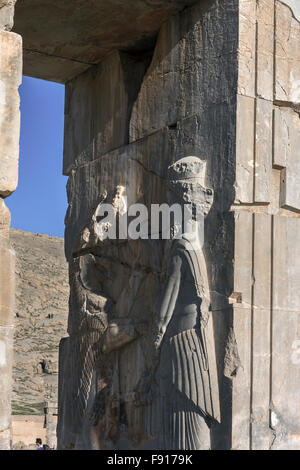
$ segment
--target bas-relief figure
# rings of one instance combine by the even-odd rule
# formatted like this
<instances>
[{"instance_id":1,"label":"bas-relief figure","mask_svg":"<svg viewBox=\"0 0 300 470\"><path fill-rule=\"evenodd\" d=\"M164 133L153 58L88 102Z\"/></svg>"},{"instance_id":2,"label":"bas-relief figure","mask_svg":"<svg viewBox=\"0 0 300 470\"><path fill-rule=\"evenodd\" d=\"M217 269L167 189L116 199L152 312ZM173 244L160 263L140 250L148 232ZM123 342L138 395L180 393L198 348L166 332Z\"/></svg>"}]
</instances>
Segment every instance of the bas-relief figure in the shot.
<instances>
[{"instance_id":1,"label":"bas-relief figure","mask_svg":"<svg viewBox=\"0 0 300 470\"><path fill-rule=\"evenodd\" d=\"M70 333L72 396L72 419L77 431L75 447L101 449L149 448L175 450L210 449L210 424L220 420L219 396L212 319L210 312L210 294L203 250L202 227L213 200L212 190L204 186L205 162L196 157L187 157L170 166L168 171L169 203L190 204L194 213L180 238L176 238L176 226L173 231L174 240L103 240L104 229L97 217L97 208L90 225L82 231L81 242L71 266ZM125 189L119 186L113 195L104 194L99 203L112 202L118 216L123 209L121 196Z\"/></svg>"},{"instance_id":2,"label":"bas-relief figure","mask_svg":"<svg viewBox=\"0 0 300 470\"><path fill-rule=\"evenodd\" d=\"M194 213L180 238L172 241L170 252L167 279L159 304L158 312L157 335L154 343L158 358L158 370L156 374L160 407L161 420L159 442L160 448L176 450L189 449L210 449L210 423L214 420L219 421L220 417L219 397L212 320L210 313L210 295L205 261L202 249L203 243L203 221L211 206L213 198L211 189L204 187L205 163L196 158L188 157L177 162L169 168L169 203L191 204Z\"/></svg>"}]
</instances>

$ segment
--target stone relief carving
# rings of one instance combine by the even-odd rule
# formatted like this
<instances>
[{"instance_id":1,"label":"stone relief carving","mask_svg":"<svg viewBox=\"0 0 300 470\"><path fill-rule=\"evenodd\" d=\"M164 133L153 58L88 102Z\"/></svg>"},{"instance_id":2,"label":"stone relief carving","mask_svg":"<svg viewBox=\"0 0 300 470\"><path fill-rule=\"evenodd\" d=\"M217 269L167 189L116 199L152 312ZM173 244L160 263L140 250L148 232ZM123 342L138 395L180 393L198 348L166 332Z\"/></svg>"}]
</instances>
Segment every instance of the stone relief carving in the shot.
<instances>
[{"instance_id":1,"label":"stone relief carving","mask_svg":"<svg viewBox=\"0 0 300 470\"><path fill-rule=\"evenodd\" d=\"M170 192L169 203L177 202L181 204L191 203L194 210L190 223L193 227L187 227L180 240L174 239L171 243L168 255L169 260L165 287L160 298L157 309L156 335L154 340L157 362L154 366L157 370L151 374L157 384L157 392L159 424L157 428L159 449L192 450L210 449L210 424L213 420L220 421L220 407L212 319L210 312L210 295L205 261L202 249L203 241L201 225L212 204L213 196L212 190L204 186L205 163L195 157L187 157L170 166L168 174Z\"/></svg>"},{"instance_id":2,"label":"stone relief carving","mask_svg":"<svg viewBox=\"0 0 300 470\"><path fill-rule=\"evenodd\" d=\"M125 190L119 186L112 193L103 195L89 225L82 230L79 245L71 265L70 331L72 364L73 416L77 431L75 448L144 448L177 449L210 449L210 422L220 420L219 397L209 290L205 261L202 249L203 239L202 235L203 221L213 203L213 191L204 185L205 163L196 157L187 157L171 166L168 171L169 203L191 204L193 215L181 239L164 240L108 240L103 236L107 229L99 216L99 205L109 202L115 207L115 217L126 210L122 196ZM161 289L163 280L166 286Z\"/></svg>"}]
</instances>

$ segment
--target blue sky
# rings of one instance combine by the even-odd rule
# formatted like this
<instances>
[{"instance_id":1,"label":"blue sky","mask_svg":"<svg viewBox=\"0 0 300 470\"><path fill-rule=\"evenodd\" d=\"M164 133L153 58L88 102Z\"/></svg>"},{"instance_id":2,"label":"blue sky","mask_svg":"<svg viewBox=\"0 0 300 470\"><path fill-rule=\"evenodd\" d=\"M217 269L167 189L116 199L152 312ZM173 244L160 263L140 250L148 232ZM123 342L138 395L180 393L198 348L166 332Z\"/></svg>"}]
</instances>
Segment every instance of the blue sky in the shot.
<instances>
[{"instance_id":1,"label":"blue sky","mask_svg":"<svg viewBox=\"0 0 300 470\"><path fill-rule=\"evenodd\" d=\"M21 127L19 173L19 186L13 195L6 199L6 203L12 214L12 227L36 233L41 233L60 237L64 237L64 218L67 207L66 188L67 178L62 175L63 146L64 106L64 85L48 82L27 77L23 77L23 82L20 88L21 108Z\"/></svg>"}]
</instances>

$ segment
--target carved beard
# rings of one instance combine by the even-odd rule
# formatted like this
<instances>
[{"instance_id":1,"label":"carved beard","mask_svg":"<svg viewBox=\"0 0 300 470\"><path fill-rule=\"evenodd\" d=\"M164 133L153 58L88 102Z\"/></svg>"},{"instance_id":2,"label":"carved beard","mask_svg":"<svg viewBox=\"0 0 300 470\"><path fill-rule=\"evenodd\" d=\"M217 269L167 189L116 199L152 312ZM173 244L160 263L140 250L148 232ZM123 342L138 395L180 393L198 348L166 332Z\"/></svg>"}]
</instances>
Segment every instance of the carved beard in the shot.
<instances>
[{"instance_id":1,"label":"carved beard","mask_svg":"<svg viewBox=\"0 0 300 470\"><path fill-rule=\"evenodd\" d=\"M174 195L177 202L183 205L191 205L192 219L196 221L203 217L207 216L210 210L213 203L213 189L202 186L198 181L179 180L177 181L169 181L169 187L171 191Z\"/></svg>"}]
</instances>

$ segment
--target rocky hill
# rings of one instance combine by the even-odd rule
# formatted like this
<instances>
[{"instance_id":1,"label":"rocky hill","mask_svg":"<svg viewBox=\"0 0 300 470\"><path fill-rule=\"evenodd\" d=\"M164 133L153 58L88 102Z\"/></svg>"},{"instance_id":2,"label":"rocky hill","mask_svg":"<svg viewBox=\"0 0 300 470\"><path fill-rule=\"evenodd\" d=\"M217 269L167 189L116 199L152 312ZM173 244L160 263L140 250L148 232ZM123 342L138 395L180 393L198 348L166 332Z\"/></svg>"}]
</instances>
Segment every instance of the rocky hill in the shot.
<instances>
[{"instance_id":1,"label":"rocky hill","mask_svg":"<svg viewBox=\"0 0 300 470\"><path fill-rule=\"evenodd\" d=\"M68 269L64 254L63 239L11 229L11 241L16 254L16 312L15 325L13 387L13 414L20 414L25 415L36 414L41 415L46 401L56 402L57 397L58 359L58 348L60 339L66 335L67 324L69 287L68 280Z\"/></svg>"}]
</instances>

